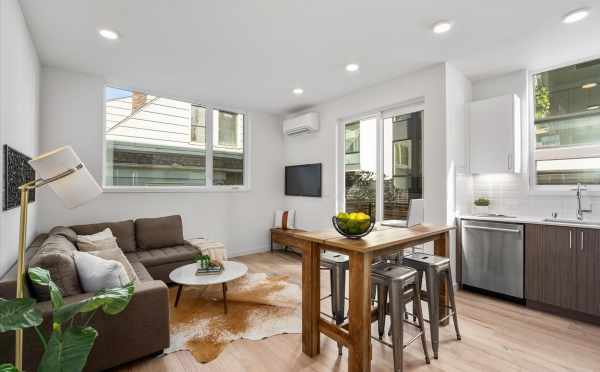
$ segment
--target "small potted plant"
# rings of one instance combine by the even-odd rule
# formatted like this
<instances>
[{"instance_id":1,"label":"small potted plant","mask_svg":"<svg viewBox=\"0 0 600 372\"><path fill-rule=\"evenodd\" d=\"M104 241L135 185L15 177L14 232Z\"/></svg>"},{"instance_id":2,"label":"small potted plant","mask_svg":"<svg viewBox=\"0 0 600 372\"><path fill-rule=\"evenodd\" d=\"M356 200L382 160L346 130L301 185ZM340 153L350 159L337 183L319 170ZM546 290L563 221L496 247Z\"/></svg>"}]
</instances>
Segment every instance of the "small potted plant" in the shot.
<instances>
[{"instance_id":1,"label":"small potted plant","mask_svg":"<svg viewBox=\"0 0 600 372\"><path fill-rule=\"evenodd\" d=\"M474 213L477 214L485 214L489 212L489 209L490 201L488 198L484 197L480 197L474 201Z\"/></svg>"}]
</instances>

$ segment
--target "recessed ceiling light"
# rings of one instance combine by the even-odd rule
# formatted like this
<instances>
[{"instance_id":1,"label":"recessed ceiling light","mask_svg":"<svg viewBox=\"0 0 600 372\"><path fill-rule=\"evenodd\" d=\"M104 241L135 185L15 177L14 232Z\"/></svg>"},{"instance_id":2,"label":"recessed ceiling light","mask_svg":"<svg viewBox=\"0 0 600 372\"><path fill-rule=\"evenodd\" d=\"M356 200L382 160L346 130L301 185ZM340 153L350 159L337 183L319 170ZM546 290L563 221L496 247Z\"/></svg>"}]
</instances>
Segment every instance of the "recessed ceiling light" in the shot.
<instances>
[{"instance_id":1,"label":"recessed ceiling light","mask_svg":"<svg viewBox=\"0 0 600 372\"><path fill-rule=\"evenodd\" d=\"M578 22L586 18L589 14L589 10L587 9L578 9L573 11L572 11L565 15L562 21L563 23L570 24Z\"/></svg>"},{"instance_id":2,"label":"recessed ceiling light","mask_svg":"<svg viewBox=\"0 0 600 372\"><path fill-rule=\"evenodd\" d=\"M119 38L119 34L116 32L112 30L106 29L100 29L98 32L101 36L107 39L111 40L115 40Z\"/></svg>"},{"instance_id":3,"label":"recessed ceiling light","mask_svg":"<svg viewBox=\"0 0 600 372\"><path fill-rule=\"evenodd\" d=\"M593 106L589 106L588 105L587 110L595 110L600 109L600 105L591 105Z\"/></svg>"},{"instance_id":4,"label":"recessed ceiling light","mask_svg":"<svg viewBox=\"0 0 600 372\"><path fill-rule=\"evenodd\" d=\"M358 71L360 67L359 65L355 63L351 63L351 64L346 65L345 69L349 72L354 72Z\"/></svg>"},{"instance_id":5,"label":"recessed ceiling light","mask_svg":"<svg viewBox=\"0 0 600 372\"><path fill-rule=\"evenodd\" d=\"M302 95L304 92L305 91L301 88L294 88L296 89L292 89L294 90L292 91L294 95Z\"/></svg>"},{"instance_id":6,"label":"recessed ceiling light","mask_svg":"<svg viewBox=\"0 0 600 372\"><path fill-rule=\"evenodd\" d=\"M448 32L452 27L452 22L448 21L440 21L436 23L435 23L432 28L433 32L437 34L442 34Z\"/></svg>"},{"instance_id":7,"label":"recessed ceiling light","mask_svg":"<svg viewBox=\"0 0 600 372\"><path fill-rule=\"evenodd\" d=\"M581 89L590 89L596 87L598 84L595 82L591 83L589 83L582 85Z\"/></svg>"}]
</instances>

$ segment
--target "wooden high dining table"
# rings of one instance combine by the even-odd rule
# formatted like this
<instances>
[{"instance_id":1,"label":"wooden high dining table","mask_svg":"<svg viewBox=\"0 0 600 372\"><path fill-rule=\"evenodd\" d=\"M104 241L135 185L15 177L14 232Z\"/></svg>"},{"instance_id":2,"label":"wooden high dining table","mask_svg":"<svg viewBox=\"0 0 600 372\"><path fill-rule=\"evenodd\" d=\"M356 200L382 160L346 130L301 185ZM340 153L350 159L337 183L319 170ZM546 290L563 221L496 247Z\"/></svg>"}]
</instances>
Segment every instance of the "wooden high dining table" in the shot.
<instances>
[{"instance_id":1,"label":"wooden high dining table","mask_svg":"<svg viewBox=\"0 0 600 372\"><path fill-rule=\"evenodd\" d=\"M371 368L371 323L373 314L371 304L370 266L375 257L387 255L418 245L434 241L434 254L441 256L449 256L449 231L455 227L440 225L419 225L409 228L378 227L372 233L360 240L346 239L335 231L315 232L305 232L290 230L285 233L285 243L303 251L302 272L302 351L312 358L320 353L320 332L347 347L349 354L348 367L350 372L369 372ZM350 256L349 304L348 321L340 326L320 317L320 254L323 249L337 252ZM441 284L440 289L440 317L447 315L447 288Z\"/></svg>"}]
</instances>

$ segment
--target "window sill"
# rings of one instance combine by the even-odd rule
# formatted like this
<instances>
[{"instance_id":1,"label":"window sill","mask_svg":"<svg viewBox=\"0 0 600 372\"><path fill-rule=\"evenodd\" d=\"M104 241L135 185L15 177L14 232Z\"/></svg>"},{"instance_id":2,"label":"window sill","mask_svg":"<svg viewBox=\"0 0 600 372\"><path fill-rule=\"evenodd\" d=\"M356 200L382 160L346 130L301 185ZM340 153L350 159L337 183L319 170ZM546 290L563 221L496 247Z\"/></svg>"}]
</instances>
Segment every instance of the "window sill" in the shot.
<instances>
[{"instance_id":1,"label":"window sill","mask_svg":"<svg viewBox=\"0 0 600 372\"><path fill-rule=\"evenodd\" d=\"M170 187L138 186L134 187L118 186L103 186L103 192L108 193L220 193L243 192L247 192L251 190L249 186L182 186Z\"/></svg>"}]
</instances>

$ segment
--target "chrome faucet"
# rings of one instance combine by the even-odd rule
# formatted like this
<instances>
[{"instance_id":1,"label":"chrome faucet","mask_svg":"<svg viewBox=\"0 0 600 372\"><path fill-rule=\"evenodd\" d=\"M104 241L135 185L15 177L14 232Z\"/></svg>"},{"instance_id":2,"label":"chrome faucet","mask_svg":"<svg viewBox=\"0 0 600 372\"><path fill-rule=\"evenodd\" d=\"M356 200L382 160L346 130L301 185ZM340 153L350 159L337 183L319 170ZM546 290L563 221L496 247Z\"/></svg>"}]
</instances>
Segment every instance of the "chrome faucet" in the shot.
<instances>
[{"instance_id":1,"label":"chrome faucet","mask_svg":"<svg viewBox=\"0 0 600 372\"><path fill-rule=\"evenodd\" d=\"M590 213L593 211L590 209L582 209L581 203L582 191L586 191L587 189L584 185L580 185L582 184L578 182L576 188L571 190L577 191L576 192L577 203L577 207L576 216L579 221L583 221L583 213Z\"/></svg>"}]
</instances>

